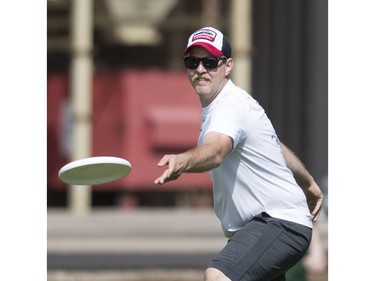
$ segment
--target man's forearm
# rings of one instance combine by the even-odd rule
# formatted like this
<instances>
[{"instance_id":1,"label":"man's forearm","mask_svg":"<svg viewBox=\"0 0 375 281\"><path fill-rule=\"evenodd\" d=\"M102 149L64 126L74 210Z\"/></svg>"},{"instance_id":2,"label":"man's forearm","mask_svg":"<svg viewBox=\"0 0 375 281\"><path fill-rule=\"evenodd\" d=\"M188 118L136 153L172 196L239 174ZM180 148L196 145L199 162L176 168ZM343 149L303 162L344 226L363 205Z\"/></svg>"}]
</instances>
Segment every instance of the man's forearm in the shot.
<instances>
[{"instance_id":1,"label":"man's forearm","mask_svg":"<svg viewBox=\"0 0 375 281\"><path fill-rule=\"evenodd\" d=\"M232 143L231 139L227 136L219 133L212 132L207 134L202 145L194 148L181 154L187 158L185 172L189 173L194 172L205 172L213 169L219 166L223 161L226 155L230 152L232 147Z\"/></svg>"},{"instance_id":2,"label":"man's forearm","mask_svg":"<svg viewBox=\"0 0 375 281\"><path fill-rule=\"evenodd\" d=\"M195 173L206 172L220 165L221 161L217 153L213 149L213 148L208 145L203 145L187 151L179 155L186 159L186 166L183 172L190 173Z\"/></svg>"},{"instance_id":3,"label":"man's forearm","mask_svg":"<svg viewBox=\"0 0 375 281\"><path fill-rule=\"evenodd\" d=\"M287 147L282 143L281 142L281 147L282 153L286 162L287 167L291 170L295 179L299 186L303 188L307 188L312 185L313 182L314 184L314 180L300 159Z\"/></svg>"}]
</instances>

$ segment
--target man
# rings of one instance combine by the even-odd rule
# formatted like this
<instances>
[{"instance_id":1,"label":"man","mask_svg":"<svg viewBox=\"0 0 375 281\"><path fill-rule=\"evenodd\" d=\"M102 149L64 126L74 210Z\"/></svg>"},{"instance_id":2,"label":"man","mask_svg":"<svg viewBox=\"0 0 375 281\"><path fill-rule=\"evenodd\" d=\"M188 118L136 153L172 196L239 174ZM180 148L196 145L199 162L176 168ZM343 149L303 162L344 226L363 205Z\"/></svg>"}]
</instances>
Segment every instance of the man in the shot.
<instances>
[{"instance_id":1,"label":"man","mask_svg":"<svg viewBox=\"0 0 375 281\"><path fill-rule=\"evenodd\" d=\"M302 258L309 246L312 230L312 221L317 220L324 196L315 181L298 158L284 145L280 143L273 127L262 107L246 92L233 84L230 78L233 62L229 40L218 30L211 27L205 27L193 33L190 37L183 56L189 79L199 97L202 107L202 125L197 147L180 154L166 155L159 161L158 166L168 166L165 171L154 183L161 185L169 181L175 180L183 173L209 172L213 185L214 209L221 222L224 233L229 239L227 244L222 250L210 263L205 273L205 280L244 280L248 281L285 280L285 272Z\"/></svg>"}]
</instances>

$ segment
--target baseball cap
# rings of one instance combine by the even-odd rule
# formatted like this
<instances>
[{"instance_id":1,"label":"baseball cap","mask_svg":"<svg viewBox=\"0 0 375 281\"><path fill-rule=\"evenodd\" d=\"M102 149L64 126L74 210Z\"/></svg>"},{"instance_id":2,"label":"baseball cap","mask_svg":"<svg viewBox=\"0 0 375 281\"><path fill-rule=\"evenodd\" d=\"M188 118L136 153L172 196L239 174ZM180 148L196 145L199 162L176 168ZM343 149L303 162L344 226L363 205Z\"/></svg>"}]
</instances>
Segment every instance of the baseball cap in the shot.
<instances>
[{"instance_id":1,"label":"baseball cap","mask_svg":"<svg viewBox=\"0 0 375 281\"><path fill-rule=\"evenodd\" d=\"M194 32L189 38L187 46L183 53L184 57L193 46L199 46L204 48L208 51L215 56L219 56L223 55L230 59L231 55L231 46L229 41L227 37L223 33L216 29L212 27L204 27Z\"/></svg>"}]
</instances>

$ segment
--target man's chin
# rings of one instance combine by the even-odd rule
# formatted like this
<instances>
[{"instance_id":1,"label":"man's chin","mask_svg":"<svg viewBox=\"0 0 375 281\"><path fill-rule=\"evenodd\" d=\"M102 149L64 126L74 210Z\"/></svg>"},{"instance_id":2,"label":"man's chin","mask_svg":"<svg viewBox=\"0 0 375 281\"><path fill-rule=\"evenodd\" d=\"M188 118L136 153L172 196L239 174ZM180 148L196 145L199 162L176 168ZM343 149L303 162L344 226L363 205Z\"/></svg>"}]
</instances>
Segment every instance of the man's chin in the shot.
<instances>
[{"instance_id":1,"label":"man's chin","mask_svg":"<svg viewBox=\"0 0 375 281\"><path fill-rule=\"evenodd\" d=\"M205 95L209 93L209 90L207 86L197 85L195 86L195 90L198 94L199 95Z\"/></svg>"}]
</instances>

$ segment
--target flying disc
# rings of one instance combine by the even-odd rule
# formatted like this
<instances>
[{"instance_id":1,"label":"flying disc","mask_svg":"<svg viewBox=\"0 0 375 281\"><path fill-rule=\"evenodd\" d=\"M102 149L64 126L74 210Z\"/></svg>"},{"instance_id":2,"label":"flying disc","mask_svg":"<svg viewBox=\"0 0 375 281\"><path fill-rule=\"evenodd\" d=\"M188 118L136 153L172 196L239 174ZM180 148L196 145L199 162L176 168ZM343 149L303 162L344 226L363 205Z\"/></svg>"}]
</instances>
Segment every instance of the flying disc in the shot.
<instances>
[{"instance_id":1,"label":"flying disc","mask_svg":"<svg viewBox=\"0 0 375 281\"><path fill-rule=\"evenodd\" d=\"M61 168L58 174L60 180L68 184L79 185L91 185L105 183L117 180L129 174L132 167L130 163L126 160L122 158L116 157L102 156L93 157L85 158L71 162L67 164Z\"/></svg>"}]
</instances>

